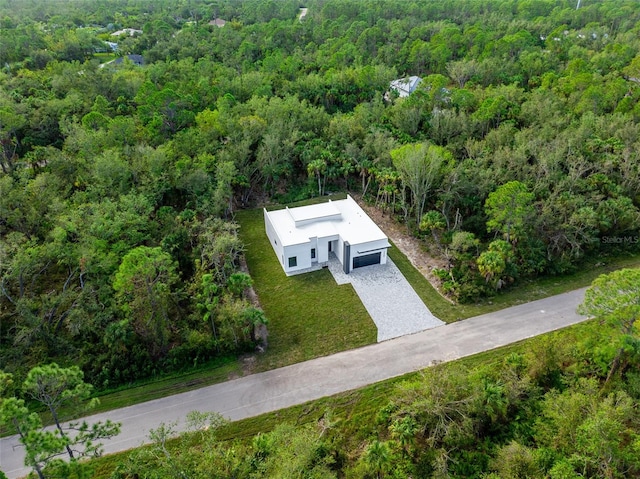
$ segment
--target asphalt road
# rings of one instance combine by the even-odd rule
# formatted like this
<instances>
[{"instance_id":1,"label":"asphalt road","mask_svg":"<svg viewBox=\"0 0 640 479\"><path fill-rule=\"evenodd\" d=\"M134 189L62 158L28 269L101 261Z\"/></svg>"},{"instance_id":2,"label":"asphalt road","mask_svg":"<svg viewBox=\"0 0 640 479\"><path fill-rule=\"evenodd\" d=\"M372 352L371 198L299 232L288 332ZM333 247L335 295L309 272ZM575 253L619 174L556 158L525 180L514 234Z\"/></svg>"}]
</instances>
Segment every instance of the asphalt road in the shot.
<instances>
[{"instance_id":1,"label":"asphalt road","mask_svg":"<svg viewBox=\"0 0 640 479\"><path fill-rule=\"evenodd\" d=\"M163 422L168 423L177 422L177 429L184 428L184 419L190 411L215 411L232 420L243 419L360 387L425 368L437 363L450 361L492 349L581 322L586 319L576 313L576 307L583 301L585 288L575 291L528 303L395 339L266 372L248 376L196 390L89 417L88 422L110 419L122 423L122 433L104 444L106 454L139 446L148 441L148 432ZM11 479L26 475L30 471L23 466L23 451L16 436L0 439L0 469Z\"/></svg>"}]
</instances>

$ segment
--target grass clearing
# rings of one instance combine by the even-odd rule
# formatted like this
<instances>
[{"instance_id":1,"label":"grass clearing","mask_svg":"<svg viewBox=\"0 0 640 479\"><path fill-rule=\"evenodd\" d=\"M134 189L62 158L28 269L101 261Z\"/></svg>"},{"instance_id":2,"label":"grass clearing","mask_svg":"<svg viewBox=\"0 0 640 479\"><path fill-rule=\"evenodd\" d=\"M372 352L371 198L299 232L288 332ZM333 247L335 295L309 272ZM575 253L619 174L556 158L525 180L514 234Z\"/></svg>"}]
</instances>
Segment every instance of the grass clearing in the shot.
<instances>
[{"instance_id":1,"label":"grass clearing","mask_svg":"<svg viewBox=\"0 0 640 479\"><path fill-rule=\"evenodd\" d=\"M288 277L283 273L264 232L262 209L240 210L236 216L241 225L241 237L247 246L246 257L260 300L269 320L269 346L267 352L259 357L254 371L263 371L326 355L375 343L377 335L375 326L351 285L336 285L330 272L326 269L310 273ZM496 296L474 304L453 304L441 296L395 245L389 251L389 255L430 310L439 318L448 323L588 286L597 276L620 268L640 266L640 254L602 256L586 263L574 274L519 282L517 286ZM242 364L236 358L223 358L192 371L175 374L100 394L101 405L93 412L102 412L196 389L228 380L230 376L242 376ZM326 201L326 197L313 199L297 205ZM334 199L342 199L345 195L334 195Z\"/></svg>"}]
</instances>

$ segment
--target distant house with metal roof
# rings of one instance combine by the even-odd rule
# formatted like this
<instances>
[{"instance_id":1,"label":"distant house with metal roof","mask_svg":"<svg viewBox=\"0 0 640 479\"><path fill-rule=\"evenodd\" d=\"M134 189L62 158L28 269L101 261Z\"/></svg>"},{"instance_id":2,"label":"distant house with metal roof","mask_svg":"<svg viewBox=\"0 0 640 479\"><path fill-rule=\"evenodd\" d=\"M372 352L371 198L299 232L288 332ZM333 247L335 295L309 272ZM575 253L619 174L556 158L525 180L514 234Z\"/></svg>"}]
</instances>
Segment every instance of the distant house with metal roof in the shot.
<instances>
[{"instance_id":1,"label":"distant house with metal roof","mask_svg":"<svg viewBox=\"0 0 640 479\"><path fill-rule=\"evenodd\" d=\"M396 91L400 98L407 97L417 89L422 80L419 76L411 76L410 77L393 80L390 84L390 90Z\"/></svg>"},{"instance_id":2,"label":"distant house with metal roof","mask_svg":"<svg viewBox=\"0 0 640 479\"><path fill-rule=\"evenodd\" d=\"M264 210L264 217L266 233L281 265L286 274L290 275L319 268L327 264L331 253L335 255L342 265L344 273L348 274L356 268L377 264L387 264L387 250L390 246L388 238L351 197L344 199L313 205L270 211Z\"/></svg>"},{"instance_id":3,"label":"distant house with metal roof","mask_svg":"<svg viewBox=\"0 0 640 479\"><path fill-rule=\"evenodd\" d=\"M145 63L143 56L138 54L130 54L125 56L116 58L114 62L114 64L119 65L125 62L125 58L130 61L134 64L138 66L143 66Z\"/></svg>"},{"instance_id":4,"label":"distant house with metal roof","mask_svg":"<svg viewBox=\"0 0 640 479\"><path fill-rule=\"evenodd\" d=\"M130 28L126 28L119 30L111 34L111 36L119 36L124 35L126 34L130 36L134 36L136 34L142 34L143 32L142 30Z\"/></svg>"},{"instance_id":5,"label":"distant house with metal roof","mask_svg":"<svg viewBox=\"0 0 640 479\"><path fill-rule=\"evenodd\" d=\"M220 28L224 27L226 25L226 21L220 18L215 18L215 19L210 21L209 24L209 25L214 26L216 26Z\"/></svg>"}]
</instances>

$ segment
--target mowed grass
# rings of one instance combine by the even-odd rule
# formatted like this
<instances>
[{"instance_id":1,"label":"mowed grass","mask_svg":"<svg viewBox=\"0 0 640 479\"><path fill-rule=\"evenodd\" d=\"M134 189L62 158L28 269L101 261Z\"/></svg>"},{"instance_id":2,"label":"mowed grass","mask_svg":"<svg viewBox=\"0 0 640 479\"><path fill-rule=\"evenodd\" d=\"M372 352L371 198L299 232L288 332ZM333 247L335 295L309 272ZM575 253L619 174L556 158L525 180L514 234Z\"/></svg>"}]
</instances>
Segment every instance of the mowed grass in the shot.
<instances>
[{"instance_id":1,"label":"mowed grass","mask_svg":"<svg viewBox=\"0 0 640 479\"><path fill-rule=\"evenodd\" d=\"M245 255L249 271L254 281L254 287L268 319L268 347L265 355L259 355L257 370L267 370L362 346L376 342L377 332L375 325L351 285L337 285L328 269L287 277L278 261L265 233L263 214L261 209L238 211L236 218L240 225L240 236L246 247Z\"/></svg>"},{"instance_id":2,"label":"mowed grass","mask_svg":"<svg viewBox=\"0 0 640 479\"><path fill-rule=\"evenodd\" d=\"M640 254L627 253L619 256L603 256L586 262L574 273L565 275L539 278L521 281L511 288L492 297L483 299L475 303L459 304L451 302L442 296L431 284L410 262L406 256L394 245L389 251L389 256L398 267L413 288L434 315L447 323L453 322L497 311L512 306L529 302L589 286L599 275L623 268L633 268L640 267Z\"/></svg>"},{"instance_id":3,"label":"mowed grass","mask_svg":"<svg viewBox=\"0 0 640 479\"><path fill-rule=\"evenodd\" d=\"M352 287L348 285L337 286L328 269L287 278L280 266L264 231L263 213L261 209L238 211L237 218L241 226L240 233L246 245L246 256L259 298L269 320L269 345L266 353L260 356L254 371L264 371L358 347L376 342L377 332L375 326ZM623 268L640 266L640 255L627 253L616 256L603 256L585 263L575 274L524 281L494 297L472 304L453 304L441 295L418 270L413 267L407 257L393 245L388 254L430 310L439 318L448 323L483 314L587 286L599 275ZM95 412L102 412L203 387L242 375L242 365L234 358L222 358L193 370L134 384L115 391L100 393L101 404ZM326 201L326 197L303 202L305 204ZM331 199L342 199L346 195L334 195Z\"/></svg>"}]
</instances>

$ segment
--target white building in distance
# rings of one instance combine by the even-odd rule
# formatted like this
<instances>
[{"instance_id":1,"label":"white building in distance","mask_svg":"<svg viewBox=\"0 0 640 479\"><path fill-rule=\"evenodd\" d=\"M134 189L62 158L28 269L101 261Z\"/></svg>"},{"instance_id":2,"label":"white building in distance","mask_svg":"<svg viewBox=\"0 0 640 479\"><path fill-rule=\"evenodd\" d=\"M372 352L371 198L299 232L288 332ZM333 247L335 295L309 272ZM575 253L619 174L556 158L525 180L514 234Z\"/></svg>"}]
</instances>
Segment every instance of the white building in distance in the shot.
<instances>
[{"instance_id":1,"label":"white building in distance","mask_svg":"<svg viewBox=\"0 0 640 479\"><path fill-rule=\"evenodd\" d=\"M125 35L133 36L137 34L142 34L143 32L142 30L130 28L125 28L112 33L111 36L114 37L123 35L127 34Z\"/></svg>"},{"instance_id":2,"label":"white building in distance","mask_svg":"<svg viewBox=\"0 0 640 479\"><path fill-rule=\"evenodd\" d=\"M390 246L387 237L351 197L344 199L313 205L270 211L264 210L265 227L267 235L281 265L287 276L310 269L314 269L327 264L331 253L335 255L342 265L345 273L349 274L353 269L376 264L387 264L387 250Z\"/></svg>"},{"instance_id":3,"label":"white building in distance","mask_svg":"<svg viewBox=\"0 0 640 479\"><path fill-rule=\"evenodd\" d=\"M390 90L396 91L399 97L403 98L408 96L416 90L422 80L419 76L411 76L407 78L396 79L390 82Z\"/></svg>"}]
</instances>

